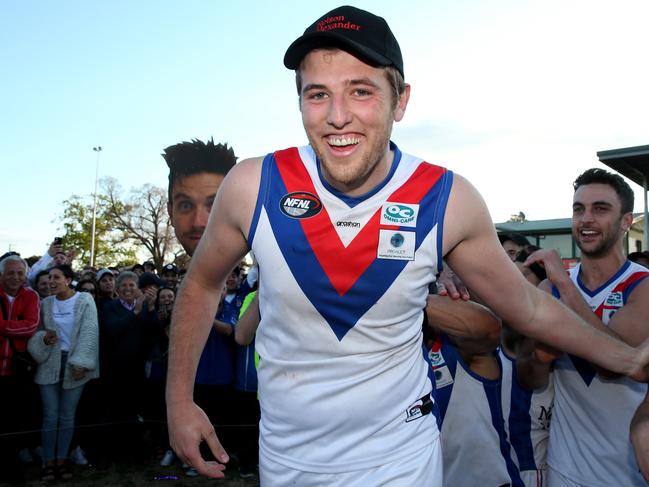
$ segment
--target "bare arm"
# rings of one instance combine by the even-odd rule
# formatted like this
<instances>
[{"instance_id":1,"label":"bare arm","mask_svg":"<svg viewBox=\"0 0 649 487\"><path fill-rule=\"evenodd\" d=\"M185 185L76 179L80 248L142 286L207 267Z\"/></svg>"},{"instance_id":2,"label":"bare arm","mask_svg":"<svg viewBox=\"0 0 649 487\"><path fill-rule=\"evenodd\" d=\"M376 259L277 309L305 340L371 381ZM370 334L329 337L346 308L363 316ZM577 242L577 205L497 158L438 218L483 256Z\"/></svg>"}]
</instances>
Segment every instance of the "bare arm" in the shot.
<instances>
[{"instance_id":1,"label":"bare arm","mask_svg":"<svg viewBox=\"0 0 649 487\"><path fill-rule=\"evenodd\" d=\"M555 286L560 294L561 301L592 326L616 338L621 338L612 329L604 325L598 317L594 314L569 276L563 268L559 254L553 249L547 249L535 252L528 258L525 264L528 266L534 263L540 263L546 271L549 283L547 292L551 292L551 285Z\"/></svg>"},{"instance_id":2,"label":"bare arm","mask_svg":"<svg viewBox=\"0 0 649 487\"><path fill-rule=\"evenodd\" d=\"M640 282L630 295L624 306L617 310L606 326L592 310L583 298L581 293L563 269L559 255L555 250L540 250L531 255L526 263L528 265L535 262L541 263L547 272L548 280L556 287L560 294L561 301L592 326L605 333L634 347L638 346L649 337L649 324L646 319L649 314L649 279ZM597 367L599 372L609 379L614 378L610 372Z\"/></svg>"},{"instance_id":3,"label":"bare arm","mask_svg":"<svg viewBox=\"0 0 649 487\"><path fill-rule=\"evenodd\" d=\"M555 299L532 286L522 275L504 252L497 239L494 227L483 200L474 188L460 176L456 176L450 195L445 217L446 225L443 238L443 251L449 264L470 289L474 290L495 313L520 333L581 357L605 368L646 380L643 366L649 359L649 343L644 344L639 351L591 326Z\"/></svg>"},{"instance_id":4,"label":"bare arm","mask_svg":"<svg viewBox=\"0 0 649 487\"><path fill-rule=\"evenodd\" d=\"M558 359L563 353L527 337L522 337L517 353L516 371L519 382L526 389L532 390L544 387L548 384L550 372L552 368L554 360ZM539 284L539 288L547 293L551 294L551 284L546 280Z\"/></svg>"},{"instance_id":5,"label":"bare arm","mask_svg":"<svg viewBox=\"0 0 649 487\"><path fill-rule=\"evenodd\" d=\"M437 331L447 334L455 345L466 353L484 353L493 351L498 345L500 338L501 324L499 319L486 307L474 302L453 299L447 296L430 295L427 301L426 312L429 325Z\"/></svg>"},{"instance_id":6,"label":"bare arm","mask_svg":"<svg viewBox=\"0 0 649 487\"><path fill-rule=\"evenodd\" d=\"M256 292L252 301L246 310L241 316L235 327L235 341L240 345L247 345L251 343L254 337L260 320L258 300L258 295Z\"/></svg>"},{"instance_id":7,"label":"bare arm","mask_svg":"<svg viewBox=\"0 0 649 487\"><path fill-rule=\"evenodd\" d=\"M231 336L233 333L233 326L225 322L220 320L214 319L213 322L213 327L217 333L218 333L225 336Z\"/></svg>"},{"instance_id":8,"label":"bare arm","mask_svg":"<svg viewBox=\"0 0 649 487\"><path fill-rule=\"evenodd\" d=\"M193 403L193 388L198 362L211 327L225 280L233 268L248 250L246 238L255 204L260 174L260 159L241 161L226 177L217 195L207 227L194 256L175 303L172 317L166 397L167 401L170 441L176 453L200 473L215 478L223 477L224 465L204 461L199 452L200 441L206 441L218 462L228 462L228 456L220 444L208 417Z\"/></svg>"}]
</instances>

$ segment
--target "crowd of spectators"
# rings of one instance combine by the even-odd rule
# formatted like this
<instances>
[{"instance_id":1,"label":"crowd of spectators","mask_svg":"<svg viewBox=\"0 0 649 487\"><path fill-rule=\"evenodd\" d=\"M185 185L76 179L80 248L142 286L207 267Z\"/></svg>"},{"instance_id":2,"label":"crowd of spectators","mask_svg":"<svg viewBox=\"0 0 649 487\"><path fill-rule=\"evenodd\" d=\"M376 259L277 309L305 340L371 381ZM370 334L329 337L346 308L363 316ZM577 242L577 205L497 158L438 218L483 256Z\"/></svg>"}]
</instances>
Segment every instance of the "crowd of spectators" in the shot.
<instances>
[{"instance_id":1,"label":"crowd of spectators","mask_svg":"<svg viewBox=\"0 0 649 487\"><path fill-rule=\"evenodd\" d=\"M140 464L153 458L165 468L177 461L170 447L166 425L165 388L169 329L176 292L185 272L171 262L157 270L151 261L120 269L115 267L73 269L74 254L65 252L60 242L54 241L46 254L31 266L15 252L5 253L0 264L0 301L3 307L0 334L0 481L22 483L26 464L40 462L42 481L73 479L75 465L90 465L102 469L116 463ZM255 475L259 412L254 361L243 359L254 353L254 346L238 347L234 340L234 330L244 298L255 288L256 272L246 272L247 266L243 263L230 274L214 324L213 333L201 360L201 373L196 385L197 399L214 423L230 431L228 443L243 478ZM197 475L188 465L182 465L187 475Z\"/></svg>"}]
</instances>

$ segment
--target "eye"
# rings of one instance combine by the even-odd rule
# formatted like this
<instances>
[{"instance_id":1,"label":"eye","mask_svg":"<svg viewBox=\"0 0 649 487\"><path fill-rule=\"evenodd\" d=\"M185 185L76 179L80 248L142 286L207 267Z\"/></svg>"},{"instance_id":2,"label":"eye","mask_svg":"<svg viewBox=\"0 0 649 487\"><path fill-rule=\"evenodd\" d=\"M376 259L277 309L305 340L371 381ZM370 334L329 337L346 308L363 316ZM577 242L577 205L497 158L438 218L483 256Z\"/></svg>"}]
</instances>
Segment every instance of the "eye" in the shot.
<instances>
[{"instance_id":1,"label":"eye","mask_svg":"<svg viewBox=\"0 0 649 487\"><path fill-rule=\"evenodd\" d=\"M354 95L358 97L365 97L370 95L372 93L368 90L363 88L358 88L354 90Z\"/></svg>"},{"instance_id":2,"label":"eye","mask_svg":"<svg viewBox=\"0 0 649 487\"><path fill-rule=\"evenodd\" d=\"M182 200L177 203L176 207L179 211L184 212L189 211L193 208L193 204L190 201L186 200Z\"/></svg>"},{"instance_id":3,"label":"eye","mask_svg":"<svg viewBox=\"0 0 649 487\"><path fill-rule=\"evenodd\" d=\"M327 93L320 91L322 92L317 92L313 91L315 92L309 92L307 96L308 99L314 101L318 101L326 99L328 97Z\"/></svg>"}]
</instances>

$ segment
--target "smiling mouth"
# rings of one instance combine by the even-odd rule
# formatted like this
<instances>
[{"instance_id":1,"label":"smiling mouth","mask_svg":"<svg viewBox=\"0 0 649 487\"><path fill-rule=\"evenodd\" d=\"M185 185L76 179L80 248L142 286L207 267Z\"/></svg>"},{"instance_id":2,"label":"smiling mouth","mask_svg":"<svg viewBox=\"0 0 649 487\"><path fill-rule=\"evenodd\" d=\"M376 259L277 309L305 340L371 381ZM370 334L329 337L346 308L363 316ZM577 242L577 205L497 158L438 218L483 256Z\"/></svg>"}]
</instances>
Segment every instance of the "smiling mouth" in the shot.
<instances>
[{"instance_id":1,"label":"smiling mouth","mask_svg":"<svg viewBox=\"0 0 649 487\"><path fill-rule=\"evenodd\" d=\"M333 147L342 148L358 145L360 142L360 138L351 136L329 136L326 140L329 145Z\"/></svg>"}]
</instances>

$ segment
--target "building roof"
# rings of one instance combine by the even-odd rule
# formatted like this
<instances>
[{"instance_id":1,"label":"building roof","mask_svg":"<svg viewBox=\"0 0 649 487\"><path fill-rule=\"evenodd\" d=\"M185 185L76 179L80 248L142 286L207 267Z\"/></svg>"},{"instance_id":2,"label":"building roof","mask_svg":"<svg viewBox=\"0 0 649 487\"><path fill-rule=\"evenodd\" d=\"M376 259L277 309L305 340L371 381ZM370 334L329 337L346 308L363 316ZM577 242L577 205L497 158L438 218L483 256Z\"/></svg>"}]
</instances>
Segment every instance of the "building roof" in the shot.
<instances>
[{"instance_id":1,"label":"building roof","mask_svg":"<svg viewBox=\"0 0 649 487\"><path fill-rule=\"evenodd\" d=\"M510 221L499 223L495 223L496 230L500 233L513 233L530 234L553 233L572 233L572 218L560 218L558 219L552 219L516 222ZM634 226L643 221L643 213L634 213Z\"/></svg>"},{"instance_id":2,"label":"building roof","mask_svg":"<svg viewBox=\"0 0 649 487\"><path fill-rule=\"evenodd\" d=\"M649 181L649 145L640 146L602 151L597 152L597 156L602 163L633 181L643 187L645 178Z\"/></svg>"},{"instance_id":3,"label":"building roof","mask_svg":"<svg viewBox=\"0 0 649 487\"><path fill-rule=\"evenodd\" d=\"M572 218L561 218L559 219L554 219L518 222L510 222L496 223L495 225L497 232L512 233L533 234L540 233L553 233L551 232L561 233L570 232L572 227Z\"/></svg>"}]
</instances>

